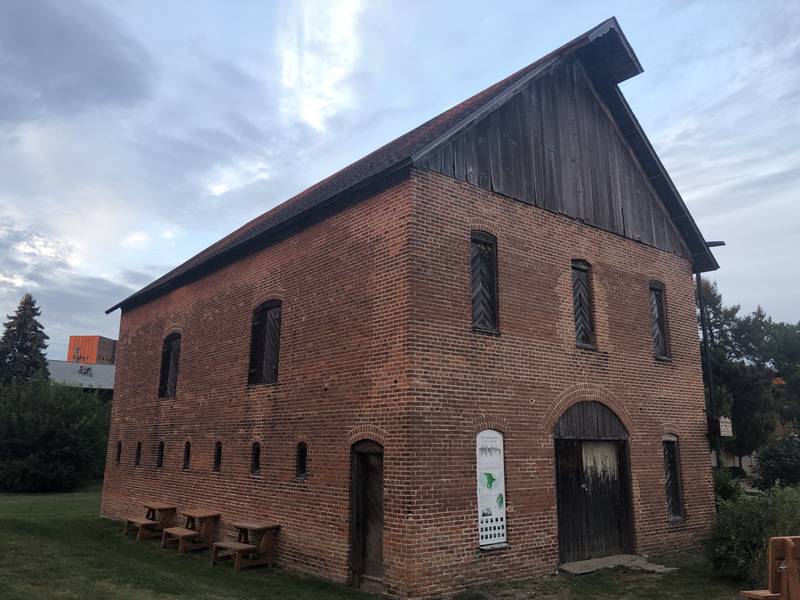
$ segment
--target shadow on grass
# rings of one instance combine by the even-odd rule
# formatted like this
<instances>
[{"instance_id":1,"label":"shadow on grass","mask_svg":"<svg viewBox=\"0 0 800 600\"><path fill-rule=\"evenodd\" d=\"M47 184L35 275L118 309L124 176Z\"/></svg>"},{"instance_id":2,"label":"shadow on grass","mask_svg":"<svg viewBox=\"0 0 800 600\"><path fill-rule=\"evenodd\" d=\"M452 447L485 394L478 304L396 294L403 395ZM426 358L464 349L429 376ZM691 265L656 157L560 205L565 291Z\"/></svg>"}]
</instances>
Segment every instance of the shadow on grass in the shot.
<instances>
[{"instance_id":1,"label":"shadow on grass","mask_svg":"<svg viewBox=\"0 0 800 600\"><path fill-rule=\"evenodd\" d=\"M68 600L163 600L170 599L217 600L261 598L282 599L353 599L370 597L344 586L275 569L253 569L234 575L229 564L210 568L208 551L178 557L174 549L161 550L157 539L140 542L120 536L120 524L98 517L100 487L95 485L81 491L65 494L20 495L0 494L0 576L3 600L54 598Z\"/></svg>"}]
</instances>

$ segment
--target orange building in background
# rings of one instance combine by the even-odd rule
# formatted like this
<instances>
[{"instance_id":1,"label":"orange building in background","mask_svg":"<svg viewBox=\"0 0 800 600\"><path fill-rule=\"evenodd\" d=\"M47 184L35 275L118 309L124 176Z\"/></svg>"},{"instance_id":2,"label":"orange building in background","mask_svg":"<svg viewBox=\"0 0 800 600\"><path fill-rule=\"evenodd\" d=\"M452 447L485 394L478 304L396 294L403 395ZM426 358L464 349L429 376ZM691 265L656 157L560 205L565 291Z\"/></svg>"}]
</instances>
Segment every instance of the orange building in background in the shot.
<instances>
[{"instance_id":1,"label":"orange building in background","mask_svg":"<svg viewBox=\"0 0 800 600\"><path fill-rule=\"evenodd\" d=\"M77 336L70 336L67 355L67 361L72 362L78 362L88 364L115 364L117 341L97 335L79 335Z\"/></svg>"}]
</instances>

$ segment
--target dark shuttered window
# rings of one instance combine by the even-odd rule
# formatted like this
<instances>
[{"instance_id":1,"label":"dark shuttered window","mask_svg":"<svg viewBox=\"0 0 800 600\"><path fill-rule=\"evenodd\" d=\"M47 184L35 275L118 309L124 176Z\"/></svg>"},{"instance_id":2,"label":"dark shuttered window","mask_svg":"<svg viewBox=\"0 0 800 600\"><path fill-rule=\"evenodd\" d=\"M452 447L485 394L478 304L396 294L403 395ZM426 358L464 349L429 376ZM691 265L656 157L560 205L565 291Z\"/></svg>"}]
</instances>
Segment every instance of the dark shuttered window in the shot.
<instances>
[{"instance_id":1,"label":"dark shuttered window","mask_svg":"<svg viewBox=\"0 0 800 600\"><path fill-rule=\"evenodd\" d=\"M679 456L676 438L671 436L663 440L663 450L666 486L667 506L670 517L683 517L683 505L681 489L680 475Z\"/></svg>"},{"instance_id":2,"label":"dark shuttered window","mask_svg":"<svg viewBox=\"0 0 800 600\"><path fill-rule=\"evenodd\" d=\"M140 466L141 462L141 443L140 441L136 443L135 452L135 456L134 465L136 466Z\"/></svg>"},{"instance_id":3,"label":"dark shuttered window","mask_svg":"<svg viewBox=\"0 0 800 600\"><path fill-rule=\"evenodd\" d=\"M177 333L173 333L166 337L163 343L162 352L161 368L159 384L159 397L174 397L176 392L178 377L179 358L180 354L181 336Z\"/></svg>"},{"instance_id":4,"label":"dark shuttered window","mask_svg":"<svg viewBox=\"0 0 800 600\"><path fill-rule=\"evenodd\" d=\"M484 232L471 232L471 290L472 320L473 328L480 330L496 332L498 328L498 311L497 240L489 234Z\"/></svg>"},{"instance_id":5,"label":"dark shuttered window","mask_svg":"<svg viewBox=\"0 0 800 600\"><path fill-rule=\"evenodd\" d=\"M261 462L261 444L258 442L253 442L251 450L251 461L250 470L252 474L256 474L260 472Z\"/></svg>"},{"instance_id":6,"label":"dark shuttered window","mask_svg":"<svg viewBox=\"0 0 800 600\"><path fill-rule=\"evenodd\" d=\"M156 463L156 467L159 469L163 468L164 460L165 443L162 441L160 441L157 448Z\"/></svg>"},{"instance_id":7,"label":"dark shuttered window","mask_svg":"<svg viewBox=\"0 0 800 600\"><path fill-rule=\"evenodd\" d=\"M189 469L190 465L191 455L191 443L187 440L184 447L183 462L182 469Z\"/></svg>"},{"instance_id":8,"label":"dark shuttered window","mask_svg":"<svg viewBox=\"0 0 800 600\"><path fill-rule=\"evenodd\" d=\"M307 464L308 452L306 442L301 442L297 444L296 453L296 476L299 478L303 478L307 476Z\"/></svg>"},{"instance_id":9,"label":"dark shuttered window","mask_svg":"<svg viewBox=\"0 0 800 600\"><path fill-rule=\"evenodd\" d=\"M252 324L249 373L248 380L250 384L271 383L277 383L281 324L281 311L282 307L280 301L269 301L259 306L254 312Z\"/></svg>"},{"instance_id":10,"label":"dark shuttered window","mask_svg":"<svg viewBox=\"0 0 800 600\"><path fill-rule=\"evenodd\" d=\"M222 459L222 444L219 440L215 444L214 449L213 468L212 466L213 471L220 471L221 467Z\"/></svg>"},{"instance_id":11,"label":"dark shuttered window","mask_svg":"<svg viewBox=\"0 0 800 600\"><path fill-rule=\"evenodd\" d=\"M116 464L120 464L121 460L122 448L122 442L118 441L116 445L116 449L115 462Z\"/></svg>"},{"instance_id":12,"label":"dark shuttered window","mask_svg":"<svg viewBox=\"0 0 800 600\"><path fill-rule=\"evenodd\" d=\"M575 326L576 344L582 347L595 347L595 332L594 328L590 265L584 260L572 260L572 277L573 299Z\"/></svg>"},{"instance_id":13,"label":"dark shuttered window","mask_svg":"<svg viewBox=\"0 0 800 600\"><path fill-rule=\"evenodd\" d=\"M651 281L649 292L650 323L654 355L660 358L667 358L669 350L668 345L666 316L665 312L664 287L660 282L655 281Z\"/></svg>"}]
</instances>

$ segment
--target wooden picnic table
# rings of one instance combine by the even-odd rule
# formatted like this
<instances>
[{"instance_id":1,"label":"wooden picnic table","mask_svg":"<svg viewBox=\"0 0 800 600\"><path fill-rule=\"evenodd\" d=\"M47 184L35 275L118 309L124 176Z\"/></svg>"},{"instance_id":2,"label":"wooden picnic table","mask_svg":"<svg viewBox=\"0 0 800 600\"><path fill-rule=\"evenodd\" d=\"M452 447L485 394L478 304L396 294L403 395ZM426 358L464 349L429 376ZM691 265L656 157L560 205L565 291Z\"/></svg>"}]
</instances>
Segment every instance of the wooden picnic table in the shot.
<instances>
[{"instance_id":1,"label":"wooden picnic table","mask_svg":"<svg viewBox=\"0 0 800 600\"><path fill-rule=\"evenodd\" d=\"M211 560L212 566L221 561L233 559L235 574L245 567L261 565L272 565L280 525L269 522L253 522L241 521L230 523L238 532L236 542L228 541L221 541L213 544ZM260 534L259 544L251 544L250 539L250 532Z\"/></svg>"},{"instance_id":2,"label":"wooden picnic table","mask_svg":"<svg viewBox=\"0 0 800 600\"><path fill-rule=\"evenodd\" d=\"M222 514L217 511L201 508L181 510L180 515L185 517L184 527L171 527L163 530L161 547L164 548L174 543L178 543L178 554L183 554L189 550L196 550L210 547L213 542L213 535L216 521Z\"/></svg>"},{"instance_id":3,"label":"wooden picnic table","mask_svg":"<svg viewBox=\"0 0 800 600\"><path fill-rule=\"evenodd\" d=\"M123 531L123 535L127 535L128 530L131 525L135 526L138 530L137 535L137 541L162 535L162 530L168 526L171 522L176 509L174 505L161 502L147 502L143 504L146 513L144 518L136 517L130 517L125 520L125 525Z\"/></svg>"}]
</instances>

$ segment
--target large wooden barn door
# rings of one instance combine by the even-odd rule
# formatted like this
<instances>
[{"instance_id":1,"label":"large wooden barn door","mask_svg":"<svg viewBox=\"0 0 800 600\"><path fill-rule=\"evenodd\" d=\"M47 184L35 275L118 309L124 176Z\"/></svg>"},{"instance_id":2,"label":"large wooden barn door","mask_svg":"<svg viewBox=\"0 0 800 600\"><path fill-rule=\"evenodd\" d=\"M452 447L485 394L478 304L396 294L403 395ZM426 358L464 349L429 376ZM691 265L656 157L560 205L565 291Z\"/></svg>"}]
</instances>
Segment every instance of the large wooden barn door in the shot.
<instances>
[{"instance_id":1,"label":"large wooden barn door","mask_svg":"<svg viewBox=\"0 0 800 600\"><path fill-rule=\"evenodd\" d=\"M354 584L360 586L365 579L374 581L383 579L383 447L376 443L366 440L357 443L352 447L351 508L352 525L351 540L351 566Z\"/></svg>"},{"instance_id":2,"label":"large wooden barn door","mask_svg":"<svg viewBox=\"0 0 800 600\"><path fill-rule=\"evenodd\" d=\"M560 558L561 563L632 552L632 521L629 508L627 433L618 418L605 406L596 402L583 402L572 407L560 419L555 430L556 473Z\"/></svg>"}]
</instances>

